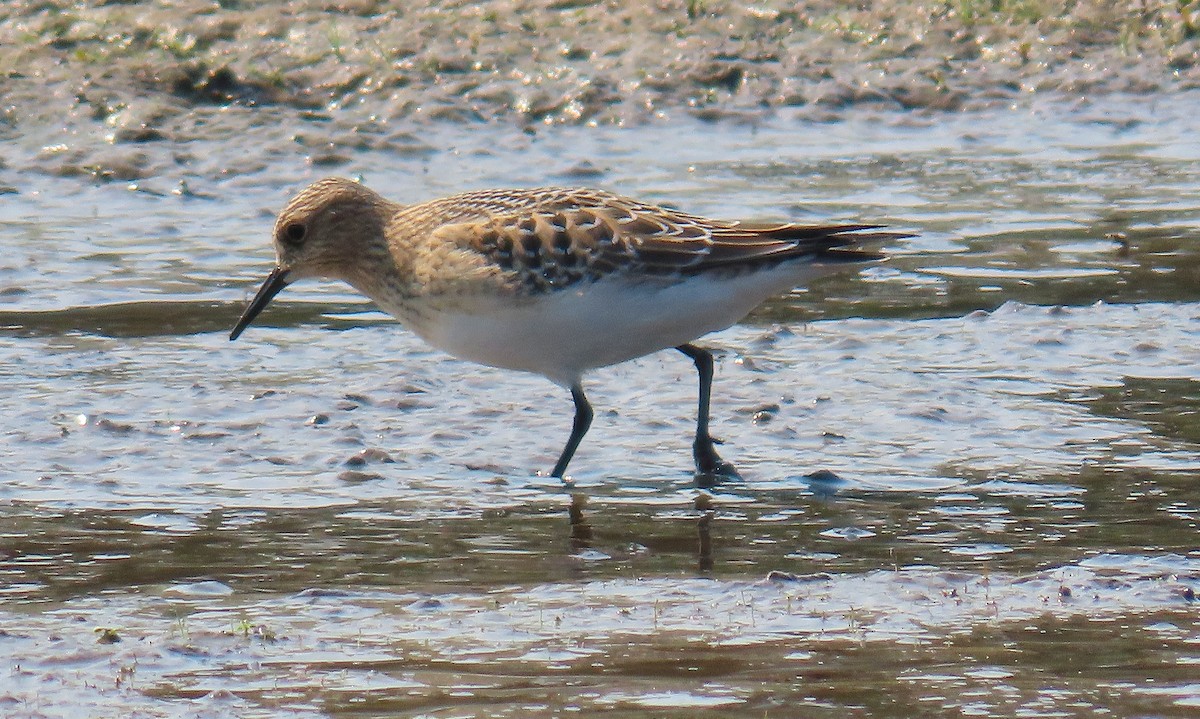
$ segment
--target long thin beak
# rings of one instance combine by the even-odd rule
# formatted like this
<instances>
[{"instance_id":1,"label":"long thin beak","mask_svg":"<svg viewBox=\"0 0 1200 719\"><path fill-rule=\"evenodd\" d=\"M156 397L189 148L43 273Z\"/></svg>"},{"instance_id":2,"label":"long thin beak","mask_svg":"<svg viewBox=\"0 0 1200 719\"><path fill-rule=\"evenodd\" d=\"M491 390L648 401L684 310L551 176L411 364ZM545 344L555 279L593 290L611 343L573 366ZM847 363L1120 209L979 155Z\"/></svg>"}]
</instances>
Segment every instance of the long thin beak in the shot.
<instances>
[{"instance_id":1,"label":"long thin beak","mask_svg":"<svg viewBox=\"0 0 1200 719\"><path fill-rule=\"evenodd\" d=\"M230 334L230 341L236 340L246 327L253 321L278 293L288 285L287 276L289 271L277 266L268 276L255 296L247 306Z\"/></svg>"}]
</instances>

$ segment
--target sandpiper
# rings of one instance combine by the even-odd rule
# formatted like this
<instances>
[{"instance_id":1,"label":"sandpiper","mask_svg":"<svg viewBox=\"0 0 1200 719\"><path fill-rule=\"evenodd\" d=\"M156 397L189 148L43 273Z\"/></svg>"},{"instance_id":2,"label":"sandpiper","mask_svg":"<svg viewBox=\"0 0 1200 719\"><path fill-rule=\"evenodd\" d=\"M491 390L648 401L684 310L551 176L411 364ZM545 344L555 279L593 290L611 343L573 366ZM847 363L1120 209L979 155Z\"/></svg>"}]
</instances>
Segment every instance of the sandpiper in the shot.
<instances>
[{"instance_id":1,"label":"sandpiper","mask_svg":"<svg viewBox=\"0 0 1200 719\"><path fill-rule=\"evenodd\" d=\"M817 276L846 265L881 259L879 254L855 248L856 242L907 236L875 231L880 225L810 225L712 220L593 189L561 188L476 191L414 205L395 204L357 182L329 177L305 188L281 212L273 229L277 263L234 327L229 338L235 340L280 291L294 281L311 277L344 280L433 346L460 358L491 366L540 374L569 390L576 408L571 434L550 475L561 479L594 416L581 384L584 373L672 347L692 359L699 374L699 405L693 450L697 479L737 476L733 466L719 457L708 429L714 356L691 341L736 323L769 296L792 289Z\"/></svg>"}]
</instances>

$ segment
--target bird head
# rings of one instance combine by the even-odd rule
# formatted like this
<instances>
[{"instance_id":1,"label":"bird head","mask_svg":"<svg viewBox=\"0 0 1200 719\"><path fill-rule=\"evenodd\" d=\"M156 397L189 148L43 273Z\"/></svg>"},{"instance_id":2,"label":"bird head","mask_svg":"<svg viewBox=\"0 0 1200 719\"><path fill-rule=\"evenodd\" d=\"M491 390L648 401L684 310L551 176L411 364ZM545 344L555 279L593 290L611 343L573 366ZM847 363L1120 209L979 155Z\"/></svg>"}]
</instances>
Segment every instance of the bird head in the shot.
<instances>
[{"instance_id":1,"label":"bird head","mask_svg":"<svg viewBox=\"0 0 1200 719\"><path fill-rule=\"evenodd\" d=\"M236 339L242 332L283 289L295 281L309 277L347 279L371 253L370 248L386 248L386 243L381 242L389 203L376 193L357 183L341 178L329 178L310 185L293 198L279 215L274 227L273 239L277 260L276 265L246 308L231 333L230 340Z\"/></svg>"}]
</instances>

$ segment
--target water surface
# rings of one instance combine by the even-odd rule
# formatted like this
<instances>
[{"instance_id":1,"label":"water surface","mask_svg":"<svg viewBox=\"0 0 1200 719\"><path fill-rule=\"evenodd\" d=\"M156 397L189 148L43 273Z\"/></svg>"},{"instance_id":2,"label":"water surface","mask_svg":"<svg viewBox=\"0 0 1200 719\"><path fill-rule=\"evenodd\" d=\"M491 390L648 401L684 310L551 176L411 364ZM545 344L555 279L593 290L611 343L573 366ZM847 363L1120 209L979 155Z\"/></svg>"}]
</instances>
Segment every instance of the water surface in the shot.
<instances>
[{"instance_id":1,"label":"water surface","mask_svg":"<svg viewBox=\"0 0 1200 719\"><path fill-rule=\"evenodd\" d=\"M13 717L111 713L151 716L559 716L579 711L618 716L1058 716L1087 714L1193 716L1200 704L1197 400L1200 395L1200 150L1188 131L1199 97L932 118L882 114L829 125L781 119L748 126L678 122L642 128L545 128L529 134L494 125L397 128L231 111L190 144L140 147L157 173L134 184L63 178L21 165L62 138L22 136L1 168L0 227L8 251L0 263L0 435L6 450L0 486L0 706ZM273 214L299 186L331 172L357 177L402 202L492 185L593 184L715 216L882 222L920 235L889 245L890 262L825 280L767 304L743 324L706 340L719 352L713 426L745 480L701 491L688 474L695 376L687 359L668 352L599 372L587 381L598 419L572 465L572 485L544 477L569 429L570 398L543 379L470 366L429 349L344 287L314 283L291 287L236 344L226 333L272 261L268 240ZM315 136L375 138L338 165L313 163Z\"/></svg>"}]
</instances>

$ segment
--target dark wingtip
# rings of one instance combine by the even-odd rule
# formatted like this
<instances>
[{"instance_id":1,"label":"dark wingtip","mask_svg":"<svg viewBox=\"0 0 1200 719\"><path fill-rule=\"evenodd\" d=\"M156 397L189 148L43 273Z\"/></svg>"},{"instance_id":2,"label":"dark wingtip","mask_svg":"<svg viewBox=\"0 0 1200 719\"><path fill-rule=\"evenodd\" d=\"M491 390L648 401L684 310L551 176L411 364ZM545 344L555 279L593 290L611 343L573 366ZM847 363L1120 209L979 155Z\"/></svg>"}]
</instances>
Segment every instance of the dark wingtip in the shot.
<instances>
[{"instance_id":1,"label":"dark wingtip","mask_svg":"<svg viewBox=\"0 0 1200 719\"><path fill-rule=\"evenodd\" d=\"M888 255L876 251L863 249L862 244L874 244L896 240L917 237L913 233L890 231L868 231L883 229L884 225L849 225L836 228L838 230L826 238L832 243L817 255L817 260L824 262L866 262L886 260Z\"/></svg>"}]
</instances>

